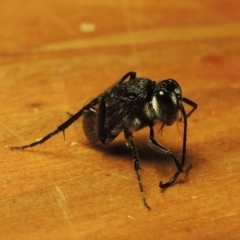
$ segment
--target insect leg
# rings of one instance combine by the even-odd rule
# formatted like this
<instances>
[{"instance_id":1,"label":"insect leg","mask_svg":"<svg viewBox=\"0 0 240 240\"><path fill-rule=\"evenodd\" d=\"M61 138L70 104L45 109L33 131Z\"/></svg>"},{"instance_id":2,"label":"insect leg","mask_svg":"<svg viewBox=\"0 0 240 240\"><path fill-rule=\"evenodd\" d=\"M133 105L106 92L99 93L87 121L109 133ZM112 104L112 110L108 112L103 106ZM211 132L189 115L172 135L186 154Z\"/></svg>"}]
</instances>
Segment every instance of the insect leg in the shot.
<instances>
[{"instance_id":1,"label":"insect leg","mask_svg":"<svg viewBox=\"0 0 240 240\"><path fill-rule=\"evenodd\" d=\"M157 151L162 152L168 155L173 159L177 169L177 171L174 175L168 182L164 183L160 182L159 186L161 187L159 188L164 188L168 187L174 183L177 179L181 172L187 171L189 168L187 170L183 170L182 167L182 166L175 157L171 151L167 148L161 145L154 137L154 131L152 126L149 126L150 130L150 139L149 137L150 142L150 146Z\"/></svg>"},{"instance_id":2,"label":"insect leg","mask_svg":"<svg viewBox=\"0 0 240 240\"><path fill-rule=\"evenodd\" d=\"M191 106L193 108L189 111L191 112L188 112L186 116L189 117L190 117L193 112L197 109L197 104L189 99L187 98L182 97L182 101Z\"/></svg>"},{"instance_id":3,"label":"insect leg","mask_svg":"<svg viewBox=\"0 0 240 240\"><path fill-rule=\"evenodd\" d=\"M132 71L131 71L127 73L120 79L119 83L123 82L123 81L129 77L130 81L131 80L136 78L136 72Z\"/></svg>"},{"instance_id":4,"label":"insect leg","mask_svg":"<svg viewBox=\"0 0 240 240\"><path fill-rule=\"evenodd\" d=\"M137 149L132 133L130 132L126 129L124 132L125 138L126 139L128 144L131 149L133 157L134 169L136 173L142 197L144 205L150 210L150 208L148 204L147 203L144 191L142 184L142 183L139 171L140 167L139 166L139 158Z\"/></svg>"},{"instance_id":5,"label":"insect leg","mask_svg":"<svg viewBox=\"0 0 240 240\"><path fill-rule=\"evenodd\" d=\"M127 73L122 77L121 77L119 81L118 81L109 88L108 89L104 91L105 92L101 94L97 97L101 97L105 95L104 94L112 90L114 87L123 82L129 77L130 81L131 80L136 78L136 72L132 71L131 71Z\"/></svg>"},{"instance_id":6,"label":"insect leg","mask_svg":"<svg viewBox=\"0 0 240 240\"><path fill-rule=\"evenodd\" d=\"M80 117L84 114L85 111L94 106L95 106L104 95L105 93L109 91L114 87L124 81L129 77L130 77L130 80L136 78L136 72L131 71L126 74L116 83L103 93L99 95L99 96L95 98L89 103L80 110L75 114L70 117L69 119L59 126L58 126L56 130L48 134L41 139L33 142L27 145L21 146L15 146L10 148L13 149L23 149L33 147L35 146L43 143L55 135L62 131L65 138L64 130L67 128Z\"/></svg>"},{"instance_id":7,"label":"insect leg","mask_svg":"<svg viewBox=\"0 0 240 240\"><path fill-rule=\"evenodd\" d=\"M23 149L33 147L39 144L41 144L43 143L58 133L62 131L64 135L64 133L65 129L67 128L80 117L84 114L85 111L97 104L99 100L98 97L94 99L91 102L85 106L75 114L70 117L69 119L59 126L58 126L56 130L48 134L41 139L36 141L29 144L28 145L11 147L11 149Z\"/></svg>"}]
</instances>

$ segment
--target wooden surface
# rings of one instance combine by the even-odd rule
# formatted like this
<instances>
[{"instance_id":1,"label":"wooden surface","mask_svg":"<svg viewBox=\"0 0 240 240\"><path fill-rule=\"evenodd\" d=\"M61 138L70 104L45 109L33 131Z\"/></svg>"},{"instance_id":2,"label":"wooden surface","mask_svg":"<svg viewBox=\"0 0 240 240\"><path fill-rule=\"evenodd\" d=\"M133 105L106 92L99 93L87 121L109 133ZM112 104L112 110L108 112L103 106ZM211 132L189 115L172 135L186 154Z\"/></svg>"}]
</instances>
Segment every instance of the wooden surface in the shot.
<instances>
[{"instance_id":1,"label":"wooden surface","mask_svg":"<svg viewBox=\"0 0 240 240\"><path fill-rule=\"evenodd\" d=\"M85 1L63 0L33 1L1 0L0 5L0 109L0 139L1 143L0 160L0 239L193 239L240 239L240 123L240 76L239 72L240 46L240 3L236 0L231 0L226 2L213 0L193 1L122 1L118 3L104 0L99 3L92 0ZM187 176L182 174L176 184L165 191L161 191L158 186L160 180L167 181L175 171L174 164L166 156L153 152L148 145L148 131L142 131L136 134L136 141L140 149L142 179L148 202L152 209L148 211L143 205L132 162L131 153L126 147L122 137L107 148L99 147L95 148L81 143L76 144L77 139L72 125L66 132L66 140L59 134L41 146L22 151L10 151L9 146L27 144L53 130L61 123L67 119L67 111L74 113L90 99L100 93L130 70L136 71L138 75L158 80L173 78L179 82L185 96L198 103L198 109L189 120L187 165L194 164ZM175 126L164 130L159 140L177 155L181 152L181 138Z\"/></svg>"}]
</instances>

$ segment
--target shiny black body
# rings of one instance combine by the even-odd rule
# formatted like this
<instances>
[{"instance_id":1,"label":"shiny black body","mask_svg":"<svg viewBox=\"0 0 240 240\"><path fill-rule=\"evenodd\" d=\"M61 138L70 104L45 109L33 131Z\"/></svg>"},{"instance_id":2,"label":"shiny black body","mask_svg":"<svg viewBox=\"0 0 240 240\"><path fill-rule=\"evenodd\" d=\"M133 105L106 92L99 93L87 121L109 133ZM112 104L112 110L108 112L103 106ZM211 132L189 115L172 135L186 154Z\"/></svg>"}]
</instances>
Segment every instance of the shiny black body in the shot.
<instances>
[{"instance_id":1,"label":"shiny black body","mask_svg":"<svg viewBox=\"0 0 240 240\"><path fill-rule=\"evenodd\" d=\"M171 79L164 80L158 83L152 80L145 78L137 78L135 72L129 72L122 77L119 81L101 94L95 98L75 114L70 117L67 121L62 124L54 131L45 136L40 140L24 146L16 147L12 147L12 149L22 149L35 146L44 142L62 130L63 134L65 130L68 127L80 117L83 116L83 130L88 139L91 143L99 141L101 144L106 145L113 141L123 131L128 146L132 151L134 166L137 176L144 203L147 208L149 207L146 201L139 172L140 169L138 151L133 137L133 133L145 127L149 127L150 131L149 137L150 145L153 149L166 154L172 158L176 166L177 170L173 177L166 183L160 182L160 187L164 188L173 184L180 174L185 171L183 168L185 163L187 132L187 119L194 111L197 107L197 104L186 98L182 97L181 89L179 85L175 80ZM182 152L182 158L180 163L175 157L170 150L160 144L154 137L154 131L153 127L157 122L161 122L162 126L171 126L177 119L179 112L184 125ZM182 102L184 102L193 108L187 115Z\"/></svg>"}]
</instances>

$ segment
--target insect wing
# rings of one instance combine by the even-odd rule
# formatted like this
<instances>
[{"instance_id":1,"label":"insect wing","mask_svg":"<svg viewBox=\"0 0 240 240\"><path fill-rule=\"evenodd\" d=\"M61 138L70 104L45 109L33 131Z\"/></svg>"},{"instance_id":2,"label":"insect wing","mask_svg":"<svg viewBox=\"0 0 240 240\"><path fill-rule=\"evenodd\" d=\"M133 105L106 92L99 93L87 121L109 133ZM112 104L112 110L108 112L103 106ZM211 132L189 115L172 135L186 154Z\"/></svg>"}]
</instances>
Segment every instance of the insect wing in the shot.
<instances>
[{"instance_id":1,"label":"insect wing","mask_svg":"<svg viewBox=\"0 0 240 240\"><path fill-rule=\"evenodd\" d=\"M125 104L121 102L110 99L105 104L105 112L101 112L101 108L99 108L99 103L92 107L86 110L85 111L82 117L77 120L74 124L75 135L76 135L78 141L83 144L91 144L95 143L99 141L99 137L98 128L100 123L98 122L105 121L101 125L105 132L112 132L112 135L118 135L123 129L122 121L129 111L131 107L129 104Z\"/></svg>"}]
</instances>

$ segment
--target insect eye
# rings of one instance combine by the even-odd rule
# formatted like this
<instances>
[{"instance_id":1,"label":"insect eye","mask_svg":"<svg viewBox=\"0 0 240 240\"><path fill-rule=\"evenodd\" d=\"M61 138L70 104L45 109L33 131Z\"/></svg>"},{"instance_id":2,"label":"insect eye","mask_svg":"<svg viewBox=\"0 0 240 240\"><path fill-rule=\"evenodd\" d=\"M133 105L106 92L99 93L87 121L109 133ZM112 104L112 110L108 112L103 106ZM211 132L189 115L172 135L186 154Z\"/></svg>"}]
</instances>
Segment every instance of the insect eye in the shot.
<instances>
[{"instance_id":1,"label":"insect eye","mask_svg":"<svg viewBox=\"0 0 240 240\"><path fill-rule=\"evenodd\" d=\"M162 90L160 90L159 93L159 100L163 102L164 103L168 104L172 103L172 101L170 95L166 92Z\"/></svg>"}]
</instances>

